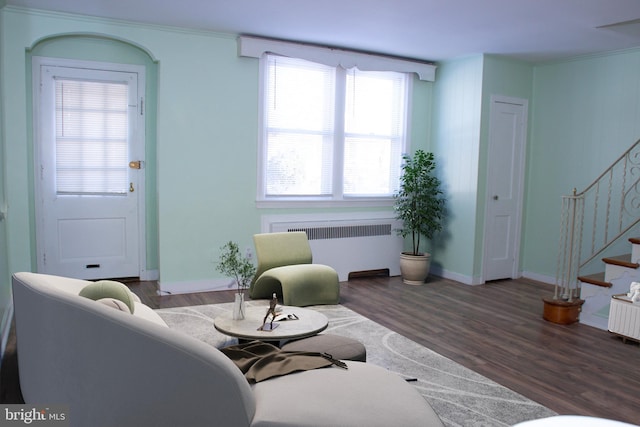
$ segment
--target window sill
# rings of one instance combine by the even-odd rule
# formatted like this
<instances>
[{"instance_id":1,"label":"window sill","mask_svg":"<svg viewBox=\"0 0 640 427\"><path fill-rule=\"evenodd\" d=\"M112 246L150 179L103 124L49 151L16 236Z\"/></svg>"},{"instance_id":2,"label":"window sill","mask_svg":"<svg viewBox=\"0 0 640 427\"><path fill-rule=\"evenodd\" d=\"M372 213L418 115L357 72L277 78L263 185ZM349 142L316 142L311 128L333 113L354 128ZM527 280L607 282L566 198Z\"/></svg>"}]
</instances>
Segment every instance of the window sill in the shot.
<instances>
[{"instance_id":1,"label":"window sill","mask_svg":"<svg viewBox=\"0 0 640 427\"><path fill-rule=\"evenodd\" d=\"M349 199L339 200L317 199L298 199L256 200L256 208L326 208L339 207L343 208L360 207L390 207L394 205L394 198L382 198L378 199L369 198L365 199Z\"/></svg>"}]
</instances>

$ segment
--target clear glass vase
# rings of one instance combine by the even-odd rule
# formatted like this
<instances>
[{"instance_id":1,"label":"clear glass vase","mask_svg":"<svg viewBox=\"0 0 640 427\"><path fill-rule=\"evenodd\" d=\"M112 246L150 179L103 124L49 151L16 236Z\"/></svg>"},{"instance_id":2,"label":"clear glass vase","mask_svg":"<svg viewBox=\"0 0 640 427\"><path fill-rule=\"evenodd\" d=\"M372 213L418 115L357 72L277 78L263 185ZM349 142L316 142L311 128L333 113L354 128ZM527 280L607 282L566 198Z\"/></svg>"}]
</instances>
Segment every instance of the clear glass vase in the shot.
<instances>
[{"instance_id":1,"label":"clear glass vase","mask_svg":"<svg viewBox=\"0 0 640 427\"><path fill-rule=\"evenodd\" d=\"M244 293L236 293L234 303L232 315L233 320L243 320L245 317L245 310Z\"/></svg>"}]
</instances>

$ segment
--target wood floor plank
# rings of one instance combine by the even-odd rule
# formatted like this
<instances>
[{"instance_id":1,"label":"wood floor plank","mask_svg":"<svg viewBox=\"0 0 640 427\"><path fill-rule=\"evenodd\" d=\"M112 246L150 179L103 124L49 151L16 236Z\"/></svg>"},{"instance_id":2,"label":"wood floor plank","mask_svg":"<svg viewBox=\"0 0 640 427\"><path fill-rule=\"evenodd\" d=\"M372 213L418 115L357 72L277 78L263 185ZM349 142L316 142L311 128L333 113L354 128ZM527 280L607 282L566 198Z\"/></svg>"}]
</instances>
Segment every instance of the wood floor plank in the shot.
<instances>
[{"instance_id":1,"label":"wood floor plank","mask_svg":"<svg viewBox=\"0 0 640 427\"><path fill-rule=\"evenodd\" d=\"M632 368L632 363L640 358L640 351L637 344L624 344L622 340L606 332L582 324L558 325L542 320L542 297L551 295L551 286L527 280L506 280L479 286L469 286L441 279L432 279L430 283L417 287L405 285L397 278L371 280L367 282L355 280L343 285L342 303L365 316L392 329L445 356L562 414L577 414L605 417L633 423L640 422L640 416L634 406L640 391L640 370Z\"/></svg>"},{"instance_id":2,"label":"wood floor plank","mask_svg":"<svg viewBox=\"0 0 640 427\"><path fill-rule=\"evenodd\" d=\"M640 351L637 343L623 341L612 334L582 324L556 325L542 319L542 297L552 295L552 288L548 285L524 279L498 281L478 286L470 286L435 277L422 286L405 285L398 277L354 278L341 284L341 303L353 310L561 414L574 414L595 416L640 424L640 415L637 404L640 393L640 371L637 367ZM149 307L159 308L228 302L233 301L233 291L158 296L156 282L133 282L127 284ZM11 334L0 374L0 398L3 403L20 403L17 364L15 360L15 337Z\"/></svg>"}]
</instances>

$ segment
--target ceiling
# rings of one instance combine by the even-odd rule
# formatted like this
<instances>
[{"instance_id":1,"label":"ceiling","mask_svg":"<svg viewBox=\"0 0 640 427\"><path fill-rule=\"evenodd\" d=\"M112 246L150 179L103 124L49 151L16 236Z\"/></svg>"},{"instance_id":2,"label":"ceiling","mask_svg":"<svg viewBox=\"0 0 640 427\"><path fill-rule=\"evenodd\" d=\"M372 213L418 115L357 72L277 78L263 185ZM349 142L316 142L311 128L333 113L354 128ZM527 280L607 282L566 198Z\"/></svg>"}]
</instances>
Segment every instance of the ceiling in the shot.
<instances>
[{"instance_id":1,"label":"ceiling","mask_svg":"<svg viewBox=\"0 0 640 427\"><path fill-rule=\"evenodd\" d=\"M504 55L523 60L535 62L640 46L640 0L320 0L18 0L6 0L5 4L48 10L234 34L246 34L339 47L424 60L438 61L481 53Z\"/></svg>"}]
</instances>

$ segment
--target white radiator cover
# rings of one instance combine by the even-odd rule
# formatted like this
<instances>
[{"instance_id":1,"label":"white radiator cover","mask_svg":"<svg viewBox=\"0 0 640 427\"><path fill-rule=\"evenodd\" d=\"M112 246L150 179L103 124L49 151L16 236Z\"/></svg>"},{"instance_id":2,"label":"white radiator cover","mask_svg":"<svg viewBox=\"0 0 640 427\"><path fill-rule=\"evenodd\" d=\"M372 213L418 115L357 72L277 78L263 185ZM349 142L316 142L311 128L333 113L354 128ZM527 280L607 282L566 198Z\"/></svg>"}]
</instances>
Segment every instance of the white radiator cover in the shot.
<instances>
[{"instance_id":1,"label":"white radiator cover","mask_svg":"<svg viewBox=\"0 0 640 427\"><path fill-rule=\"evenodd\" d=\"M630 298L626 297L625 294L612 296L608 323L608 328L610 332L636 340L640 340L640 304L631 302Z\"/></svg>"},{"instance_id":2,"label":"white radiator cover","mask_svg":"<svg viewBox=\"0 0 640 427\"><path fill-rule=\"evenodd\" d=\"M376 213L317 215L274 215L264 216L262 220L262 232L276 232L303 231L307 232L313 255L313 263L329 265L338 272L340 282L348 280L349 273L374 270L388 269L391 276L399 275L399 255L403 249L403 240L396 232L401 223L394 218L392 213Z\"/></svg>"}]
</instances>

